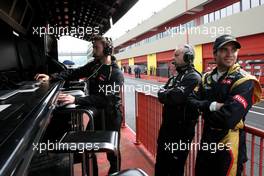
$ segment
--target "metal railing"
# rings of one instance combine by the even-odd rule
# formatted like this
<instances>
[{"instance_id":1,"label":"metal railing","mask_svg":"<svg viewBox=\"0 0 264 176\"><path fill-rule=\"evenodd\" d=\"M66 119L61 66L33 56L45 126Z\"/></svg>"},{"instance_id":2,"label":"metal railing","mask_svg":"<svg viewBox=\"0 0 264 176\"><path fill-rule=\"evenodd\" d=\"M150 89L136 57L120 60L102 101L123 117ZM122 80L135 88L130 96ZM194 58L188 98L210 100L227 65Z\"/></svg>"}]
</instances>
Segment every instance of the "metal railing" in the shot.
<instances>
[{"instance_id":1,"label":"metal railing","mask_svg":"<svg viewBox=\"0 0 264 176\"><path fill-rule=\"evenodd\" d=\"M159 129L162 121L162 105L155 96L151 95L146 95L142 92L135 91L136 117L136 144L142 144L150 153L154 157L156 157L157 140L158 136ZM246 139L248 151L248 156L249 160L245 164L243 172L243 175L248 175L252 176L256 175L263 176L263 147L264 131L260 129L255 128L251 126L245 125ZM197 151L193 148L189 151L189 155L185 167L185 175L190 176L196 175L194 171ZM203 122L200 118L196 126L195 132L196 131L193 143L199 143L201 137L203 126Z\"/></svg>"}]
</instances>

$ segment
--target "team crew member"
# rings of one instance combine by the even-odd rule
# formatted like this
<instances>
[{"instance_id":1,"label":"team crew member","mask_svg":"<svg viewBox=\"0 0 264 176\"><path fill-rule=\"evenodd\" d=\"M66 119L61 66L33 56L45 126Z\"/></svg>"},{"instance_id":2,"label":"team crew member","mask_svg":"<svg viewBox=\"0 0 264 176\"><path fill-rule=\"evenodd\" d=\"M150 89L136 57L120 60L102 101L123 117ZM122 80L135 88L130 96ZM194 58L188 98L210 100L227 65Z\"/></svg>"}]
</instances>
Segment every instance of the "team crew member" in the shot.
<instances>
[{"instance_id":1,"label":"team crew member","mask_svg":"<svg viewBox=\"0 0 264 176\"><path fill-rule=\"evenodd\" d=\"M111 130L120 131L121 123L122 119L120 110L121 98L119 93L123 84L124 80L123 74L116 63L115 59L112 55L112 44L110 40L106 38L100 36L96 36L93 40L93 50L95 59L91 62L84 66L78 69L74 70L67 70L60 73L56 73L49 76L44 74L40 74L36 75L36 80L49 80L53 81L60 80L74 80L85 77L89 79L89 96L83 97L75 97L70 95L64 94L60 94L58 100L64 104L70 104L74 103L79 105L88 106L92 106L96 108L104 109L106 119L105 126L106 130ZM110 167L109 174L118 171L121 165L117 166L117 157L119 157L119 163L121 163L120 154L117 156L111 153L107 153L107 157L110 163ZM95 128L96 130L96 123Z\"/></svg>"},{"instance_id":2,"label":"team crew member","mask_svg":"<svg viewBox=\"0 0 264 176\"><path fill-rule=\"evenodd\" d=\"M252 105L260 100L261 88L259 83L254 76L250 75L242 69L239 64L237 64L238 51L241 47L240 43L231 35L224 35L217 38L214 43L213 52L217 66L214 70L205 74L202 79L202 84L195 98L190 98L189 102L196 107L203 111L204 125L203 133L201 141L201 145L208 144L208 146L216 146L216 150L209 150L199 149L196 164L196 176L205 176L218 175L220 176L233 175L231 176L240 175L243 169L243 163L247 160L246 155L246 150L244 126L245 117Z\"/></svg>"},{"instance_id":3,"label":"team crew member","mask_svg":"<svg viewBox=\"0 0 264 176\"><path fill-rule=\"evenodd\" d=\"M155 169L155 176L180 176L184 174L184 167L186 159L188 155L189 150L179 150L181 149L174 150L174 146L178 145L179 147L181 143L189 144L192 140L194 135L194 128L199 114L198 113L197 109L188 107L186 104L187 97L192 93L196 86L198 86L201 80L200 74L195 70L193 65L194 55L194 51L192 47L188 45L185 45L176 49L174 55L174 63L177 69L178 75L171 77L162 89L158 93L158 98L161 103L164 104L163 109L163 119L161 127L159 132L157 153Z\"/></svg>"}]
</instances>

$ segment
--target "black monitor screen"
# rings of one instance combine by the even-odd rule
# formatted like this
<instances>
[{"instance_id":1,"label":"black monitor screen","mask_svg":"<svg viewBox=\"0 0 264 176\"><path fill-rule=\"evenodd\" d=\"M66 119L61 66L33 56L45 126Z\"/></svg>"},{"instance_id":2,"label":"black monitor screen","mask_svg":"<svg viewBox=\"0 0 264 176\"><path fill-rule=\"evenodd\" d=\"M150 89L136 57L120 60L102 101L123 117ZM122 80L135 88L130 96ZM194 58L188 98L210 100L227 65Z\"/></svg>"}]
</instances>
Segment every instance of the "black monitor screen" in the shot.
<instances>
[{"instance_id":1,"label":"black monitor screen","mask_svg":"<svg viewBox=\"0 0 264 176\"><path fill-rule=\"evenodd\" d=\"M0 36L0 71L4 71L17 70L19 67L17 58L17 54L14 42L11 37L10 35L10 37L6 34L1 33Z\"/></svg>"},{"instance_id":2,"label":"black monitor screen","mask_svg":"<svg viewBox=\"0 0 264 176\"><path fill-rule=\"evenodd\" d=\"M45 41L44 39L45 43L45 53L46 55L51 57L57 60L58 58L58 51L57 40L54 36L50 35L46 34L48 35L45 35Z\"/></svg>"},{"instance_id":3,"label":"black monitor screen","mask_svg":"<svg viewBox=\"0 0 264 176\"><path fill-rule=\"evenodd\" d=\"M19 58L23 69L28 69L32 68L34 64L33 65L33 61L31 53L29 46L29 44L26 40L18 38L17 37L16 44L17 42L18 54Z\"/></svg>"}]
</instances>

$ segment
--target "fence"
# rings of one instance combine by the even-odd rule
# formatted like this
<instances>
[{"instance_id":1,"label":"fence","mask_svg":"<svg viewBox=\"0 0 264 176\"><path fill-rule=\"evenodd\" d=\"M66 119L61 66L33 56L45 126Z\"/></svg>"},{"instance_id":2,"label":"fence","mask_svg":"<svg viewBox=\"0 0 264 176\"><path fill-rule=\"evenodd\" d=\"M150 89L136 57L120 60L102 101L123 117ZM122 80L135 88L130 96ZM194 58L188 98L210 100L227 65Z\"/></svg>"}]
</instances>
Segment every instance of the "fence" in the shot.
<instances>
[{"instance_id":1,"label":"fence","mask_svg":"<svg viewBox=\"0 0 264 176\"><path fill-rule=\"evenodd\" d=\"M157 144L156 143L160 126L162 119L162 106L156 97L152 95L145 95L144 93L135 91L136 116L136 144L143 144L146 149L155 157L156 153ZM248 152L249 161L245 165L243 175L248 175L252 176L256 175L263 176L263 147L264 131L247 125L245 127ZM185 175L190 176L194 176L194 171L195 161L197 152L195 149L191 149L185 167ZM196 133L193 142L197 144L200 140L202 131L203 123L201 119L200 119L196 126Z\"/></svg>"}]
</instances>

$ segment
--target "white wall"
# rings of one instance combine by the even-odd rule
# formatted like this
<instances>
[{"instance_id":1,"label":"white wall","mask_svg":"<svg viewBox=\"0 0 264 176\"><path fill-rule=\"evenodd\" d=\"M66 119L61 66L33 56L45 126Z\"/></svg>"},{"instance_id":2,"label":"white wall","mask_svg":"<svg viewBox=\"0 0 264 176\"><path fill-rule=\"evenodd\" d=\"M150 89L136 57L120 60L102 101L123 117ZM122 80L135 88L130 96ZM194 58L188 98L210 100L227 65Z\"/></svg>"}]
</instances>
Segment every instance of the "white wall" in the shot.
<instances>
[{"instance_id":1,"label":"white wall","mask_svg":"<svg viewBox=\"0 0 264 176\"><path fill-rule=\"evenodd\" d=\"M246 36L254 34L263 33L264 31L264 24L261 20L262 17L264 17L264 5L257 7L253 8L246 11L237 13L214 22L199 26L203 30L206 28L210 30L215 28L220 29L226 29L222 31L226 33L230 31L233 36L238 37ZM178 45L187 43L187 34L178 34L176 35L167 37L141 46L135 47L124 52L116 54L117 59L123 59L142 55L160 52L174 49ZM216 36L212 32L209 36L207 33L203 34L190 34L190 32L188 36L189 40L189 43L193 45L201 44L213 42L217 36L222 35L221 30Z\"/></svg>"}]
</instances>

